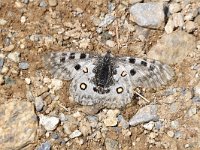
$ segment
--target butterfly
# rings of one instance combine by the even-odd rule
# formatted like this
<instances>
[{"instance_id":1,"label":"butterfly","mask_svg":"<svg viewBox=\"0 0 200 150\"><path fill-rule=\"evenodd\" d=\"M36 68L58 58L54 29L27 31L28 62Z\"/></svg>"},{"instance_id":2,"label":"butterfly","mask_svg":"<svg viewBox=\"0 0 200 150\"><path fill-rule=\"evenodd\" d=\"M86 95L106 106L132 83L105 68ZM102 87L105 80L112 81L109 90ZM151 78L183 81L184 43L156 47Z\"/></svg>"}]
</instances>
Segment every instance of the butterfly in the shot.
<instances>
[{"instance_id":1,"label":"butterfly","mask_svg":"<svg viewBox=\"0 0 200 150\"><path fill-rule=\"evenodd\" d=\"M77 102L83 105L96 105L96 104L104 106L111 108L120 108L131 102L131 100L134 94L133 89L137 87L151 88L155 88L167 83L174 76L174 72L171 67L158 61L154 60L131 57L114 57L109 50L105 55L94 55L86 53L64 52L54 52L48 53L45 57L45 63L51 74L56 78L64 80L71 80L69 91L75 102Z\"/></svg>"}]
</instances>

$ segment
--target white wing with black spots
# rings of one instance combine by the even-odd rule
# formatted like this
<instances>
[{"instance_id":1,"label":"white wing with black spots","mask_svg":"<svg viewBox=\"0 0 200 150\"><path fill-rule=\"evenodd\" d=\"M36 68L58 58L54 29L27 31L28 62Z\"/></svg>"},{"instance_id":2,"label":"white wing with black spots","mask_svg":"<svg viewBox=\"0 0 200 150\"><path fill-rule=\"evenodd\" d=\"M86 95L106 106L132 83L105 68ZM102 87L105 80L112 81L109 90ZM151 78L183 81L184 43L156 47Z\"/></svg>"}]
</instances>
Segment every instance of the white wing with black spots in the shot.
<instances>
[{"instance_id":1,"label":"white wing with black spots","mask_svg":"<svg viewBox=\"0 0 200 150\"><path fill-rule=\"evenodd\" d=\"M131 57L122 57L118 59L120 63L125 66L127 72L130 76L130 80L131 80L134 87L140 87L151 88L155 88L167 83L174 75L174 71L167 65L155 60L148 59L144 59Z\"/></svg>"}]
</instances>

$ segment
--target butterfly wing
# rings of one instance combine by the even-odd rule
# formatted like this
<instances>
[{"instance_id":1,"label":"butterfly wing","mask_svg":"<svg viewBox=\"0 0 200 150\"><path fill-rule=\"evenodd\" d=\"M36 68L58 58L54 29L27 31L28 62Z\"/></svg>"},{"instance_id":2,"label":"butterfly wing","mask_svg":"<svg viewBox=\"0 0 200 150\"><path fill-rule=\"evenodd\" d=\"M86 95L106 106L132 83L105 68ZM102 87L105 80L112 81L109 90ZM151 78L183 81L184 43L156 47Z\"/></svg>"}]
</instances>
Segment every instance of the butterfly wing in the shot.
<instances>
[{"instance_id":1,"label":"butterfly wing","mask_svg":"<svg viewBox=\"0 0 200 150\"><path fill-rule=\"evenodd\" d=\"M91 55L84 53L65 52L64 52L51 52L53 53L49 53L44 57L44 61L51 74L56 78L65 80L69 80L73 78L79 72L81 68L87 61L91 59Z\"/></svg>"},{"instance_id":2,"label":"butterfly wing","mask_svg":"<svg viewBox=\"0 0 200 150\"><path fill-rule=\"evenodd\" d=\"M174 75L174 73L172 69L167 65L155 60L145 59L130 57L121 57L117 59L120 61L118 62L125 66L126 70L126 71L129 75L132 83L134 87L154 88L155 88L167 83Z\"/></svg>"},{"instance_id":3,"label":"butterfly wing","mask_svg":"<svg viewBox=\"0 0 200 150\"><path fill-rule=\"evenodd\" d=\"M126 69L121 65L116 68L117 72L118 73L113 76L113 84L109 87L108 88L108 92L101 94L95 91L96 86L93 82L94 77L95 79L95 75L93 71L95 64L97 60L95 59L96 60L91 60L87 62L84 66L82 71L77 74L72 81L70 87L70 93L74 100L79 103L83 105L94 105L96 104L105 106L110 108L114 108L118 107L118 108L122 107L131 101L132 95L133 97L132 84L129 75L122 77L121 74L122 71ZM87 70L88 71L83 71L85 70Z\"/></svg>"}]
</instances>

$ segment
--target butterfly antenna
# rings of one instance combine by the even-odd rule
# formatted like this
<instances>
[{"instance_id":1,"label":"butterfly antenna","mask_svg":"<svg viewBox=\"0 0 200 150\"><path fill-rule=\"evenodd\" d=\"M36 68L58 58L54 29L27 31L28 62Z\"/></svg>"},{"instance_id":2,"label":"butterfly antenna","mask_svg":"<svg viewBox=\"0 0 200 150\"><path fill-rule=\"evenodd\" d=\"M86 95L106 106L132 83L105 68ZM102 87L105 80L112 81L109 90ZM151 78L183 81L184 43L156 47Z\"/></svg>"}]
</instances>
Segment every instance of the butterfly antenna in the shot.
<instances>
[{"instance_id":1,"label":"butterfly antenna","mask_svg":"<svg viewBox=\"0 0 200 150\"><path fill-rule=\"evenodd\" d=\"M150 101L145 98L145 97L138 93L139 92L134 91L137 95L147 102L149 103Z\"/></svg>"}]
</instances>

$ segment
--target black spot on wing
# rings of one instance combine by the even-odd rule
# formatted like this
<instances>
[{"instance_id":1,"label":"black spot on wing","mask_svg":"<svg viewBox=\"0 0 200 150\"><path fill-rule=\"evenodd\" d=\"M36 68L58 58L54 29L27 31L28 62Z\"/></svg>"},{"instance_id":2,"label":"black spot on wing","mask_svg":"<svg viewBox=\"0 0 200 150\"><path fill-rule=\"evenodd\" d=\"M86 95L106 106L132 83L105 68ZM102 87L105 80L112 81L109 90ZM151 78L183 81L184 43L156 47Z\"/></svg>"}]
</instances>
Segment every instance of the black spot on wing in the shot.
<instances>
[{"instance_id":1,"label":"black spot on wing","mask_svg":"<svg viewBox=\"0 0 200 150\"><path fill-rule=\"evenodd\" d=\"M71 53L69 57L69 59L74 59L75 57L75 53Z\"/></svg>"},{"instance_id":2,"label":"black spot on wing","mask_svg":"<svg viewBox=\"0 0 200 150\"><path fill-rule=\"evenodd\" d=\"M147 62L143 61L141 61L141 65L146 66L147 66Z\"/></svg>"},{"instance_id":3,"label":"black spot on wing","mask_svg":"<svg viewBox=\"0 0 200 150\"><path fill-rule=\"evenodd\" d=\"M149 68L150 71L153 71L155 68L155 66L151 64Z\"/></svg>"},{"instance_id":4,"label":"black spot on wing","mask_svg":"<svg viewBox=\"0 0 200 150\"><path fill-rule=\"evenodd\" d=\"M80 59L82 59L86 58L86 54L82 53L80 55Z\"/></svg>"},{"instance_id":5,"label":"black spot on wing","mask_svg":"<svg viewBox=\"0 0 200 150\"><path fill-rule=\"evenodd\" d=\"M81 68L80 64L77 64L77 66L76 64L74 68L77 70L79 70Z\"/></svg>"},{"instance_id":6,"label":"black spot on wing","mask_svg":"<svg viewBox=\"0 0 200 150\"><path fill-rule=\"evenodd\" d=\"M61 57L60 60L60 62L64 63L65 61L65 57Z\"/></svg>"},{"instance_id":7,"label":"black spot on wing","mask_svg":"<svg viewBox=\"0 0 200 150\"><path fill-rule=\"evenodd\" d=\"M132 70L131 68L130 73L132 76L136 74L136 72L133 68Z\"/></svg>"},{"instance_id":8,"label":"black spot on wing","mask_svg":"<svg viewBox=\"0 0 200 150\"><path fill-rule=\"evenodd\" d=\"M136 62L135 58L129 58L129 63L135 64L134 63Z\"/></svg>"}]
</instances>

